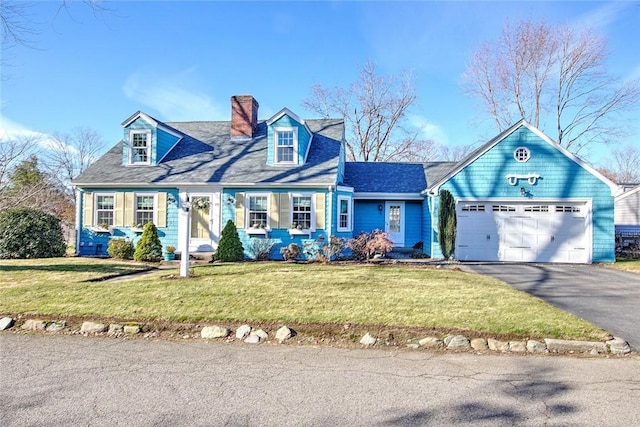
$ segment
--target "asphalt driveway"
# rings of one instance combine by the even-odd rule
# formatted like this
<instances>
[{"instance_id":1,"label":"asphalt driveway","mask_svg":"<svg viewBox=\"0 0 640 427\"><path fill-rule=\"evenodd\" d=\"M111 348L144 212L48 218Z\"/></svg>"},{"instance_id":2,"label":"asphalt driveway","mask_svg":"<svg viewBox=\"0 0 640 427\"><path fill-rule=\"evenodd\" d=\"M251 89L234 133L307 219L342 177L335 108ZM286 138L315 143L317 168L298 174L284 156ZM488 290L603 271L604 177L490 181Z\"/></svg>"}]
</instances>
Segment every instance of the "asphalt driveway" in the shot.
<instances>
[{"instance_id":1,"label":"asphalt driveway","mask_svg":"<svg viewBox=\"0 0 640 427\"><path fill-rule=\"evenodd\" d=\"M582 318L625 340L636 350L640 350L640 275L632 273L619 271L595 265L551 264L468 263L464 263L462 267L477 273L494 277L507 283L518 289L540 298L559 308Z\"/></svg>"}]
</instances>

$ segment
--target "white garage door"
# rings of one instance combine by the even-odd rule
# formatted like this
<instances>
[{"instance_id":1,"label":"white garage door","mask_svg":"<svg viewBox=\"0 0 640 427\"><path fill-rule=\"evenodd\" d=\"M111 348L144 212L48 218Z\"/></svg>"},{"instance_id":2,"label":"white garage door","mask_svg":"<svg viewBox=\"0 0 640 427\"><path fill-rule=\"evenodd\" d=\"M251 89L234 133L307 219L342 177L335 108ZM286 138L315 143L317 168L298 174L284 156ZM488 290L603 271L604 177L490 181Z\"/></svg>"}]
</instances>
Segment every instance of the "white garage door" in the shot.
<instances>
[{"instance_id":1,"label":"white garage door","mask_svg":"<svg viewBox=\"0 0 640 427\"><path fill-rule=\"evenodd\" d=\"M591 229L589 204L585 202L548 202L536 204L511 201L476 201L470 202L458 201L456 205L457 221L456 258L460 260L479 261L546 262L575 263L590 263Z\"/></svg>"}]
</instances>

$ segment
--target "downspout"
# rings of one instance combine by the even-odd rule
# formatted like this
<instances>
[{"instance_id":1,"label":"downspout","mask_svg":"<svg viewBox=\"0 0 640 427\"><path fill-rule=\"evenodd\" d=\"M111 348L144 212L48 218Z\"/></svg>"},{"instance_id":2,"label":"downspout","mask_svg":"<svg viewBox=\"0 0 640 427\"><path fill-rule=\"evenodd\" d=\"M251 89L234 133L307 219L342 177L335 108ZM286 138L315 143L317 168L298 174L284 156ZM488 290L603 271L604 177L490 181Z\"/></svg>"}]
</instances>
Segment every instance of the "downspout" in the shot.
<instances>
[{"instance_id":1,"label":"downspout","mask_svg":"<svg viewBox=\"0 0 640 427\"><path fill-rule=\"evenodd\" d=\"M327 230L328 228L327 235L327 244L329 244L331 240L332 231L333 203L334 185L330 185L328 188L329 194L329 204L328 219L327 223L328 225Z\"/></svg>"},{"instance_id":2,"label":"downspout","mask_svg":"<svg viewBox=\"0 0 640 427\"><path fill-rule=\"evenodd\" d=\"M84 207L80 205L83 203L83 197L81 197L81 193L74 185L74 189L76 200L75 225L75 233L76 237L75 242L75 256L79 256L79 250L81 229L82 225L80 216L82 211Z\"/></svg>"}]
</instances>

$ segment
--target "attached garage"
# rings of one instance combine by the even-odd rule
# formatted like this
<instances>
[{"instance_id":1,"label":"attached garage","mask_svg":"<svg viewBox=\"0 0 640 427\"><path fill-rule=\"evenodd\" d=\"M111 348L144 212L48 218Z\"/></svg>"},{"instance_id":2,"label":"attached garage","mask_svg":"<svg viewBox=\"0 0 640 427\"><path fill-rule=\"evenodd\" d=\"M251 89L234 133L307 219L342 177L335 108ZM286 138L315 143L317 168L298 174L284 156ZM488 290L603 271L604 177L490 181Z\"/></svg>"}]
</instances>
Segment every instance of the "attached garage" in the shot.
<instances>
[{"instance_id":1,"label":"attached garage","mask_svg":"<svg viewBox=\"0 0 640 427\"><path fill-rule=\"evenodd\" d=\"M590 203L586 201L538 201L500 200L470 201L459 200L456 205L458 224L456 244L456 256L458 260L479 261L531 262L591 263L591 226Z\"/></svg>"},{"instance_id":2,"label":"attached garage","mask_svg":"<svg viewBox=\"0 0 640 427\"><path fill-rule=\"evenodd\" d=\"M429 182L424 194L429 196L430 253L434 258L443 256L439 242L438 212L440 207L440 195L444 190L450 193L456 204L457 225L454 258L460 261L578 263L615 262L613 201L619 190L617 185L525 121L521 121L486 143L453 166L451 171L434 182Z\"/></svg>"}]
</instances>

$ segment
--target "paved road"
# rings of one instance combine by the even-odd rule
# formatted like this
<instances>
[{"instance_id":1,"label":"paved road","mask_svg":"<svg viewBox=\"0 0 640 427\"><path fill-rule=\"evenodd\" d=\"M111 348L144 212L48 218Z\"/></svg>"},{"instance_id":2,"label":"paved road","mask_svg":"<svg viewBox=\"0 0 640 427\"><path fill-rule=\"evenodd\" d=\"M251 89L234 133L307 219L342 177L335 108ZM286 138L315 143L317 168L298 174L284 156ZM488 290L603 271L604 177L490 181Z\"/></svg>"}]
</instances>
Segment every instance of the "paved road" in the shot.
<instances>
[{"instance_id":1,"label":"paved road","mask_svg":"<svg viewBox=\"0 0 640 427\"><path fill-rule=\"evenodd\" d=\"M451 354L420 351L353 350L264 344L258 345L211 343L200 341L177 342L68 336L23 335L0 332L0 426L13 426L420 426L424 425L527 426L556 425L571 426L640 425L640 357L588 358L549 356Z\"/></svg>"},{"instance_id":2,"label":"paved road","mask_svg":"<svg viewBox=\"0 0 640 427\"><path fill-rule=\"evenodd\" d=\"M640 274L618 271L595 265L543 264L530 264L470 263L464 264L464 268L485 275L495 277L517 288L542 299L565 311L580 317L628 341L634 349L640 350Z\"/></svg>"}]
</instances>

